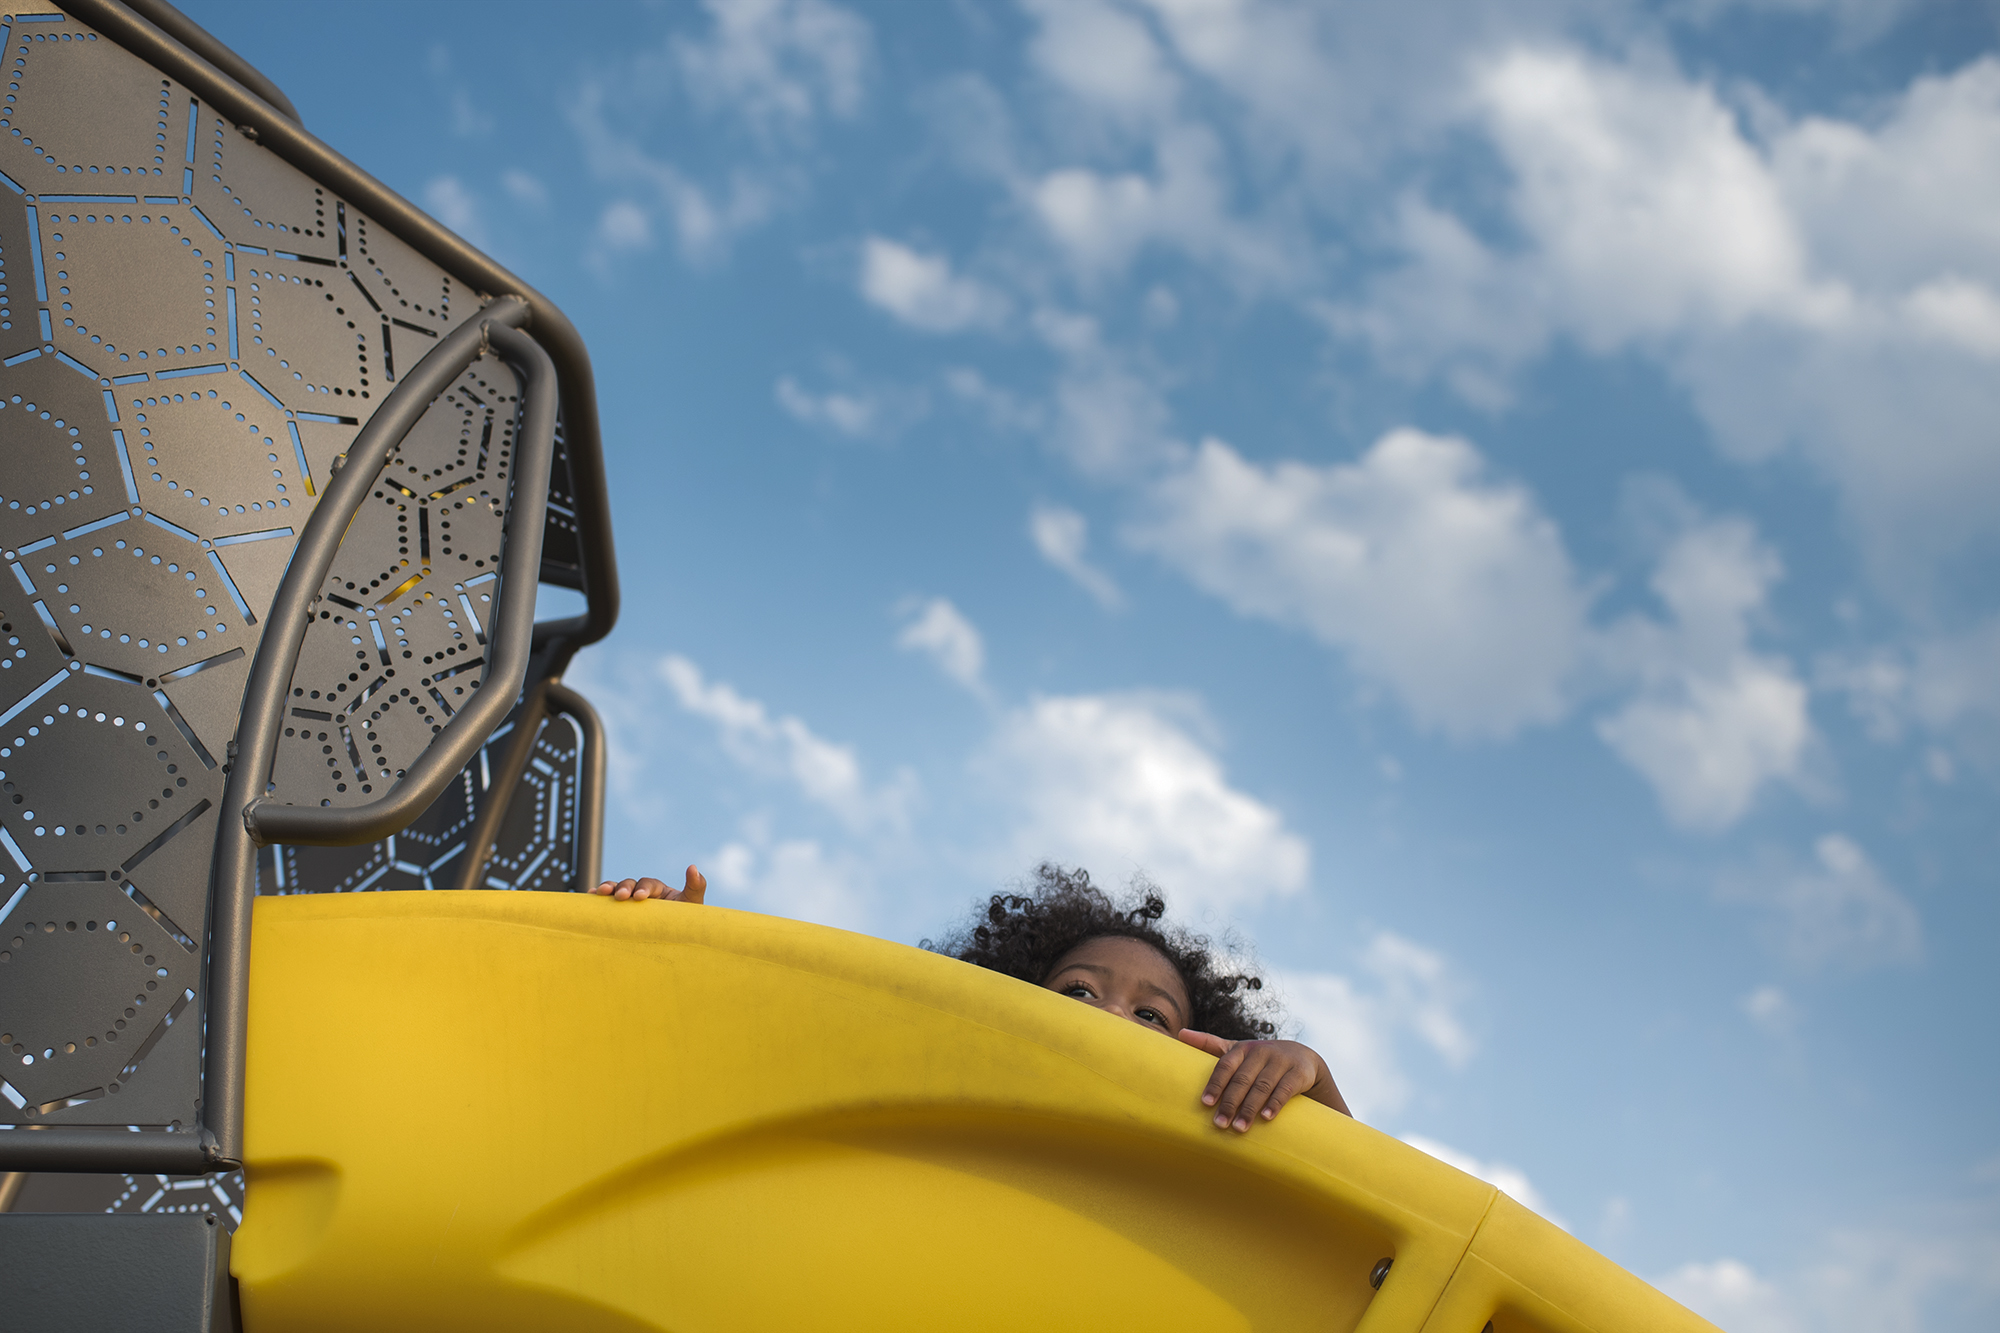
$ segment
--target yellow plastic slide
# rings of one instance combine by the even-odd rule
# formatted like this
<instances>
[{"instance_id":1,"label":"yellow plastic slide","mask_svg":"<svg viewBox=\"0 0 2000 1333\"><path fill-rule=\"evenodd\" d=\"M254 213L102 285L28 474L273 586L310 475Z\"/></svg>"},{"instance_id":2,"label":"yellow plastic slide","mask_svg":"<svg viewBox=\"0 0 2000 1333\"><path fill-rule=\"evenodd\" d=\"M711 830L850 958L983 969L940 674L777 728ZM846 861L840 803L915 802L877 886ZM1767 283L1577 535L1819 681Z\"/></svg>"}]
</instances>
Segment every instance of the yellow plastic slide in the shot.
<instances>
[{"instance_id":1,"label":"yellow plastic slide","mask_svg":"<svg viewBox=\"0 0 2000 1333\"><path fill-rule=\"evenodd\" d=\"M1560 1333L1712 1327L1484 1183L1303 1098L1245 1137L1216 1131L1198 1100L1210 1058L1067 998L916 949L807 924L720 908L542 893L432 892L261 898L256 907L250 1010L247 1206L233 1254L247 1332L504 1330L1061 1329L1320 1329L1391 1333Z\"/></svg>"}]
</instances>

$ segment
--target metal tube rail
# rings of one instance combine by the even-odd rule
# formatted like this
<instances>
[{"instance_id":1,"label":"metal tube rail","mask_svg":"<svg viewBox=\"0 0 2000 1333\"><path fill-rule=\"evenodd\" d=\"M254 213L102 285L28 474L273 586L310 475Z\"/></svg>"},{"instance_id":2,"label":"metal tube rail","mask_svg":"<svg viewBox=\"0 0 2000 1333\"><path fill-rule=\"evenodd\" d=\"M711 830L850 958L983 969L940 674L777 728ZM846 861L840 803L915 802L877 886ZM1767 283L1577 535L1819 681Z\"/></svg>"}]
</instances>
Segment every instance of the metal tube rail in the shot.
<instances>
[{"instance_id":1,"label":"metal tube rail","mask_svg":"<svg viewBox=\"0 0 2000 1333\"><path fill-rule=\"evenodd\" d=\"M363 428L304 529L270 611L239 715L238 738L217 838L209 937L203 1148L208 1155L207 1171L240 1164L247 1032L247 988L256 845L285 835L253 825L257 805L266 795L284 703L315 599L352 519L374 485L390 452L495 334L528 318L528 305L517 298L503 298L447 336L410 371ZM554 410L545 376L523 393L529 411L539 399L552 427ZM423 783L430 774L411 773L378 806ZM508 585L502 589L503 605L521 579L511 577L515 543L510 540ZM517 454L515 488L531 485ZM539 564L541 505L537 504L534 547ZM539 486L546 488L548 454L541 453ZM530 574L528 616L532 616L533 578ZM439 739L423 756L447 748ZM312 814L350 814L312 808Z\"/></svg>"},{"instance_id":2,"label":"metal tube rail","mask_svg":"<svg viewBox=\"0 0 2000 1333\"><path fill-rule=\"evenodd\" d=\"M303 615L286 646L289 667L295 662L310 610L349 521L376 482L388 454L442 389L474 358L449 345L466 331L474 334L473 355L484 341L524 372L525 384L498 601L489 633L489 668L477 692L412 764L390 792L374 802L352 807L293 806L255 798L242 810L245 823L258 843L341 846L374 841L401 830L423 812L464 768L520 696L529 666L550 467L554 449L557 389L554 365L534 339L501 321L527 316L525 303L511 302L497 319L470 322L433 350L373 417L309 523L273 607L270 625L292 627L281 615ZM260 674L265 654L261 647L239 723L239 735L267 732L262 766L244 762L245 782L265 782L276 744L290 668L276 682L276 695L266 698L270 683ZM352 471L356 488L339 494L338 529L324 548L307 549L316 524ZM399 408L394 399L415 381L424 399L415 412ZM430 361L449 351L458 352L433 372ZM393 421L379 436L368 438L385 416Z\"/></svg>"},{"instance_id":3,"label":"metal tube rail","mask_svg":"<svg viewBox=\"0 0 2000 1333\"><path fill-rule=\"evenodd\" d=\"M125 4L294 122L303 122L293 103L273 82L212 34L165 0L124 0Z\"/></svg>"}]
</instances>

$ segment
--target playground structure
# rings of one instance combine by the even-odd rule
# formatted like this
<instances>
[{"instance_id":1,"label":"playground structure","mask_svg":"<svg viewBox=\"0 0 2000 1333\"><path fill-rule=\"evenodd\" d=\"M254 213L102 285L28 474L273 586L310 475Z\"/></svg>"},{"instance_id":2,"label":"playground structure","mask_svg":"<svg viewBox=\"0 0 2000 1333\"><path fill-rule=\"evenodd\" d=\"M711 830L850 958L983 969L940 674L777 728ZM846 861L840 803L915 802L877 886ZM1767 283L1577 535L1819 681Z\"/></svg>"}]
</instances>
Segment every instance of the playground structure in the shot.
<instances>
[{"instance_id":1,"label":"playground structure","mask_svg":"<svg viewBox=\"0 0 2000 1333\"><path fill-rule=\"evenodd\" d=\"M1214 1132L1198 1105L1204 1057L1069 1000L920 951L814 926L683 904L620 905L572 892L597 880L605 746L594 713L559 680L574 651L610 632L618 597L590 363L576 332L551 303L309 135L278 88L160 0L65 0L0 15L9 82L0 135L0 548L11 579L0 613L0 1166L19 1195L0 1221L0 1323L79 1328L635 1330L820 1326L1013 1328L1051 1323L1498 1333L1705 1329L1709 1326L1489 1186L1304 1100L1246 1139ZM583 615L535 623L538 582L582 592Z\"/></svg>"}]
</instances>

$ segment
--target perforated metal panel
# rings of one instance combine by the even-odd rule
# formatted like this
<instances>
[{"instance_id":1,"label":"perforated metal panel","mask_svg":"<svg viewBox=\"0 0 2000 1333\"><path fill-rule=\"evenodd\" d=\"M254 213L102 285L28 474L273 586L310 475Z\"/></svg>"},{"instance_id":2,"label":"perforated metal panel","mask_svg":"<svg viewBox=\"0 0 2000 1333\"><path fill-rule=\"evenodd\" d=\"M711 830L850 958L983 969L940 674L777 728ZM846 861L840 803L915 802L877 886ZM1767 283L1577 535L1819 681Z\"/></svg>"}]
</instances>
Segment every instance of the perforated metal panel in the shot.
<instances>
[{"instance_id":1,"label":"perforated metal panel","mask_svg":"<svg viewBox=\"0 0 2000 1333\"><path fill-rule=\"evenodd\" d=\"M258 860L258 891L262 894L447 889L461 885L472 834L480 814L493 799L506 799L508 807L479 880L481 887L497 889L568 890L585 887L577 884L579 789L584 776L582 733L571 719L561 716L540 719L532 755L518 783L508 790L497 786L507 747L514 742L518 714L495 733L480 754L436 803L402 832L370 845L338 848L278 846L261 849Z\"/></svg>"},{"instance_id":2,"label":"perforated metal panel","mask_svg":"<svg viewBox=\"0 0 2000 1333\"><path fill-rule=\"evenodd\" d=\"M12 1211L23 1213L104 1213L164 1216L214 1214L232 1232L241 1221L245 1185L242 1171L200 1176L181 1176L161 1174L44 1174L30 1176L13 1202Z\"/></svg>"},{"instance_id":3,"label":"perforated metal panel","mask_svg":"<svg viewBox=\"0 0 2000 1333\"><path fill-rule=\"evenodd\" d=\"M273 597L321 489L400 374L481 309L482 298L339 195L264 147L171 76L49 6L0 20L9 91L0 107L0 560L0 871L0 1125L67 1124L182 1130L198 1122L211 858L243 691ZM522 390L513 368L484 354L437 401L393 453L343 542L298 658L269 796L279 803L346 808L380 798L484 682ZM484 793L471 771L414 826L374 849L285 849L286 887L347 884L374 859L380 878L432 879ZM574 733L558 722L542 756L551 773L516 799L549 801L495 857L495 879L524 886L566 885L575 856ZM582 561L567 453L558 453L547 563L565 583L579 582Z\"/></svg>"}]
</instances>

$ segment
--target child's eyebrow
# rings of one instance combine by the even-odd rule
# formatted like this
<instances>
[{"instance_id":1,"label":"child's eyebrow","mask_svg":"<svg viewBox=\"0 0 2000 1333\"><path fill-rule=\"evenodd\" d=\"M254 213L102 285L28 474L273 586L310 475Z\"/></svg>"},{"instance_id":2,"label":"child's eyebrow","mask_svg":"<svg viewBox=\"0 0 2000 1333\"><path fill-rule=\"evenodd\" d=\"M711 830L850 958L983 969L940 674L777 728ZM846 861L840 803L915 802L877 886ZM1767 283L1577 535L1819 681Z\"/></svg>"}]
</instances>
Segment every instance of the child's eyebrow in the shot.
<instances>
[{"instance_id":1,"label":"child's eyebrow","mask_svg":"<svg viewBox=\"0 0 2000 1333\"><path fill-rule=\"evenodd\" d=\"M1066 963L1055 975L1059 975L1074 970L1080 970L1103 976L1111 975L1112 969L1104 965L1082 962ZM1161 987L1148 983L1141 983L1143 989L1168 1002L1177 1010L1185 1010L1188 1006L1183 1000Z\"/></svg>"}]
</instances>

